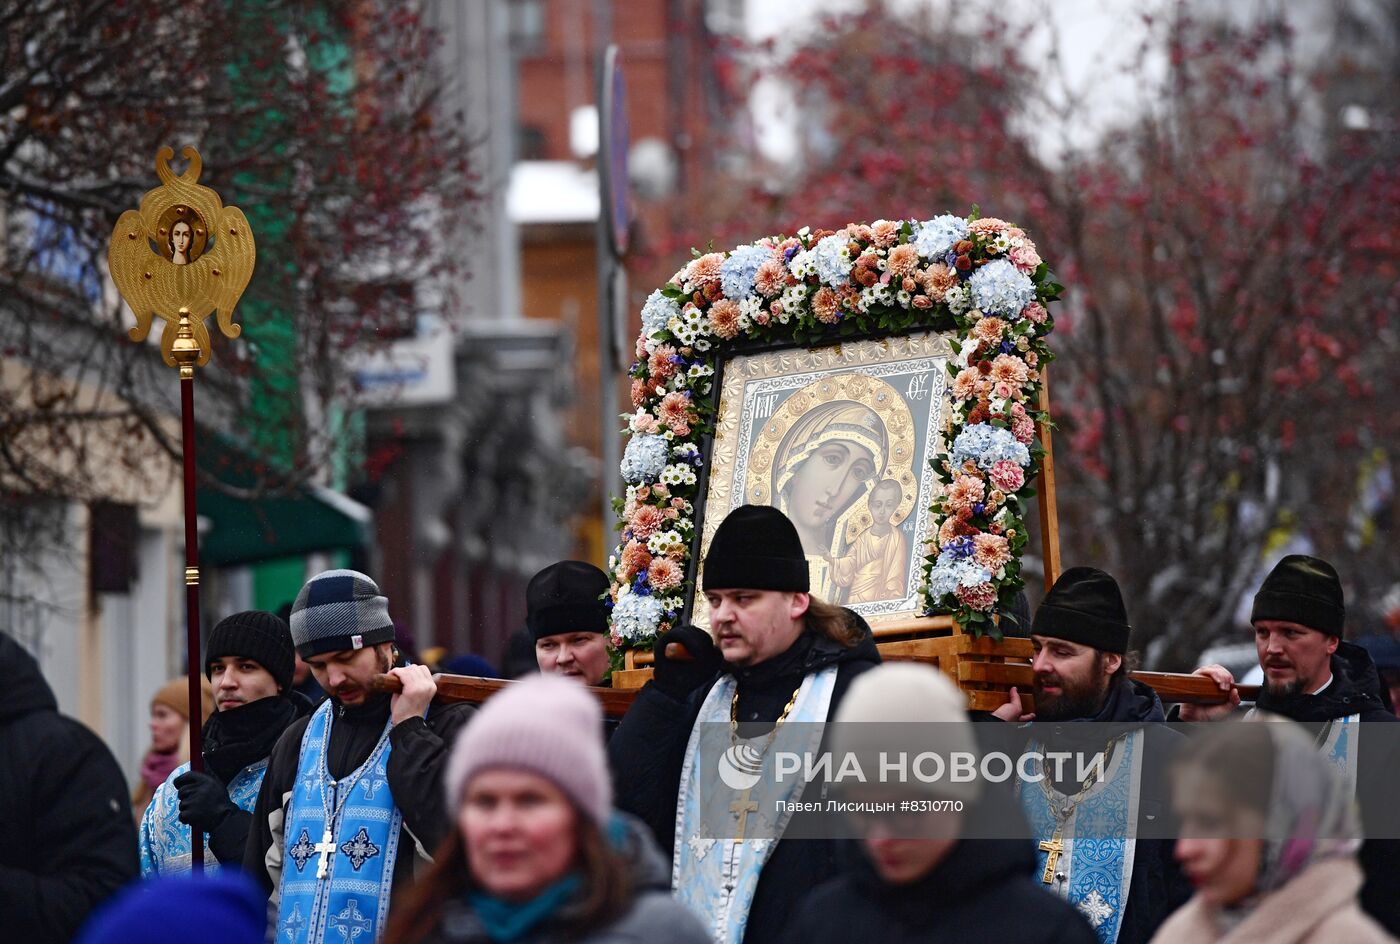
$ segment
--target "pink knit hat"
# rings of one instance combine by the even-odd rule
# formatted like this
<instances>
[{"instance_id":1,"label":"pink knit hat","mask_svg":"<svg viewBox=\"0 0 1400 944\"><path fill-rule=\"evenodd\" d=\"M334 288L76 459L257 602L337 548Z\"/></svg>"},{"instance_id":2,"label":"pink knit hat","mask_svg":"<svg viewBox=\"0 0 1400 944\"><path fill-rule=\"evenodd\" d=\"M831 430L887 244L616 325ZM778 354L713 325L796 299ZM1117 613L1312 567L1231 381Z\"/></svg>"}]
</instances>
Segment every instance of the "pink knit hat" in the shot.
<instances>
[{"instance_id":1,"label":"pink knit hat","mask_svg":"<svg viewBox=\"0 0 1400 944\"><path fill-rule=\"evenodd\" d=\"M444 776L444 787L449 811L455 815L471 778L486 770L503 768L529 771L548 779L566 794L578 808L601 827L607 824L611 811L611 786L604 747L602 710L595 698L578 682L554 675L540 675L512 683L488 700L455 740Z\"/></svg>"}]
</instances>

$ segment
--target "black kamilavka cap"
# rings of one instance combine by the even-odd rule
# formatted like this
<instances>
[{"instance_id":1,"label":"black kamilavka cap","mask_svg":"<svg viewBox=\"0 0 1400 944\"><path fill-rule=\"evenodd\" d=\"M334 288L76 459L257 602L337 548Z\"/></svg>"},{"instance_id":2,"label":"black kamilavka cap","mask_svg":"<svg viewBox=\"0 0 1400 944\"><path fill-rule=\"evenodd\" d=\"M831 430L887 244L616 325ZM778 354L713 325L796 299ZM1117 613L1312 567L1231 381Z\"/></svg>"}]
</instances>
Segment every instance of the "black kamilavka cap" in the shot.
<instances>
[{"instance_id":1,"label":"black kamilavka cap","mask_svg":"<svg viewBox=\"0 0 1400 944\"><path fill-rule=\"evenodd\" d=\"M807 561L795 526L781 511L770 506L744 505L734 510L721 522L711 542L704 561L703 590L739 589L772 590L788 592L810 592L810 579Z\"/></svg>"},{"instance_id":2,"label":"black kamilavka cap","mask_svg":"<svg viewBox=\"0 0 1400 944\"><path fill-rule=\"evenodd\" d=\"M1100 569L1089 567L1076 567L1063 572L1035 613L1031 634L1057 638L1093 647L1098 650L1120 654L1126 653L1131 630L1119 587L1113 577Z\"/></svg>"}]
</instances>

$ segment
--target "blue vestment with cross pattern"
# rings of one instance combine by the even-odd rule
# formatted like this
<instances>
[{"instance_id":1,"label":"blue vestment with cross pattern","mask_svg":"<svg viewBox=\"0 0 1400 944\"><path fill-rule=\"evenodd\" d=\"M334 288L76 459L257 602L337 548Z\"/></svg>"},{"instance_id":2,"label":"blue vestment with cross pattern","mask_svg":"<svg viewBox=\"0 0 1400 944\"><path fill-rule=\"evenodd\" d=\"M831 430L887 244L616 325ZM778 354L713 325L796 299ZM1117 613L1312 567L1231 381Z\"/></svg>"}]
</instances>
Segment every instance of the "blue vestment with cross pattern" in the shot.
<instances>
[{"instance_id":1,"label":"blue vestment with cross pattern","mask_svg":"<svg viewBox=\"0 0 1400 944\"><path fill-rule=\"evenodd\" d=\"M313 715L302 738L296 780L286 818L276 942L280 944L372 944L383 932L401 833L402 816L395 803L387 778L390 720L377 745L358 769L336 783L327 769L326 753L333 717L333 704L328 698ZM328 816L331 820L332 850L322 842ZM321 861L326 862L325 877L317 877Z\"/></svg>"}]
</instances>

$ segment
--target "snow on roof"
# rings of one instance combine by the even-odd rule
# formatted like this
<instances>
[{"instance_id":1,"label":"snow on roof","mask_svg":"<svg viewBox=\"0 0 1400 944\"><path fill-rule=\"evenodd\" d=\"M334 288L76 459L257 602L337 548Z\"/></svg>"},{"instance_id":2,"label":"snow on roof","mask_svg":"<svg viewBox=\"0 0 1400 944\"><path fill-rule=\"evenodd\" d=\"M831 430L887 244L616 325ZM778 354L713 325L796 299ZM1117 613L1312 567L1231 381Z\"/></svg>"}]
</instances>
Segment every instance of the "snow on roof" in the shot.
<instances>
[{"instance_id":1,"label":"snow on roof","mask_svg":"<svg viewBox=\"0 0 1400 944\"><path fill-rule=\"evenodd\" d=\"M569 223L592 222L598 220L599 208L598 180L595 172L568 161L521 161L513 165L506 200L507 212L511 221L517 224Z\"/></svg>"}]
</instances>

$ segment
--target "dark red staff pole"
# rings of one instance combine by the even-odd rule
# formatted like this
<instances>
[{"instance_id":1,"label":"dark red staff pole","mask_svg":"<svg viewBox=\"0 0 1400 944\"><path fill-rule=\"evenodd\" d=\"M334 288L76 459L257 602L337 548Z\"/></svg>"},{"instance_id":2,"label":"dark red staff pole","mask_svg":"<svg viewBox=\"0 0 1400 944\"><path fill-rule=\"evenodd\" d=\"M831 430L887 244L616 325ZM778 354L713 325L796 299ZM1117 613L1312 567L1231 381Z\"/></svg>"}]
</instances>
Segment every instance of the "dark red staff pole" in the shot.
<instances>
[{"instance_id":1,"label":"dark red staff pole","mask_svg":"<svg viewBox=\"0 0 1400 944\"><path fill-rule=\"evenodd\" d=\"M194 403L194 365L200 352L190 325L187 308L180 310L181 320L171 354L179 364L181 391L182 437L185 535L188 678L191 770L202 771L202 678L199 599L198 534L196 492ZM200 830L191 826L191 861L194 872L203 871L203 836Z\"/></svg>"}]
</instances>

